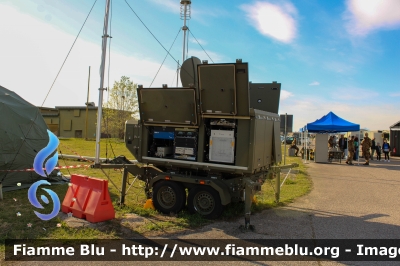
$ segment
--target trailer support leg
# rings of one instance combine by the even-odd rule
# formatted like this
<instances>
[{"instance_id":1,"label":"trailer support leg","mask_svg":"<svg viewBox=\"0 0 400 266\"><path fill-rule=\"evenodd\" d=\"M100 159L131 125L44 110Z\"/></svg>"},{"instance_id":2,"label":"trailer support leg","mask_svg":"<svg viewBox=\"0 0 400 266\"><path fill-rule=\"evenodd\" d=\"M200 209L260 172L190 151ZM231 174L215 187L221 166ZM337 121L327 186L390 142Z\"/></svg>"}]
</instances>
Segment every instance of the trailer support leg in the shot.
<instances>
[{"instance_id":1,"label":"trailer support leg","mask_svg":"<svg viewBox=\"0 0 400 266\"><path fill-rule=\"evenodd\" d=\"M120 205L123 205L125 201L126 190L126 186L127 182L128 172L127 168L124 168L123 171L122 183L121 188L122 186L121 190L120 199Z\"/></svg>"},{"instance_id":2,"label":"trailer support leg","mask_svg":"<svg viewBox=\"0 0 400 266\"><path fill-rule=\"evenodd\" d=\"M276 203L279 203L280 199L280 190L281 186L280 169L281 168L275 167L274 170L276 176L275 191L275 199Z\"/></svg>"},{"instance_id":3,"label":"trailer support leg","mask_svg":"<svg viewBox=\"0 0 400 266\"><path fill-rule=\"evenodd\" d=\"M254 182L253 182L250 180L246 180L245 183L245 224L244 226L240 226L240 229L243 231L247 231L249 230L254 231L254 226L250 224L251 207L252 203L252 199L254 195Z\"/></svg>"},{"instance_id":4,"label":"trailer support leg","mask_svg":"<svg viewBox=\"0 0 400 266\"><path fill-rule=\"evenodd\" d=\"M0 200L3 200L3 193L2 188L2 184L0 181Z\"/></svg>"}]
</instances>

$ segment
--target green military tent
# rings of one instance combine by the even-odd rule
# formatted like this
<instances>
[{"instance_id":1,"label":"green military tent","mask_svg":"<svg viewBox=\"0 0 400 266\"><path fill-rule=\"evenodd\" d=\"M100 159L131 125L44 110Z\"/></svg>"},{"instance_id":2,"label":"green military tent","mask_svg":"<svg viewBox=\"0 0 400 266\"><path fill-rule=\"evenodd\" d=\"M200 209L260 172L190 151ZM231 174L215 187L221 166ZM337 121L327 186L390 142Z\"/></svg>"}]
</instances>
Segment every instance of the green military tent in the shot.
<instances>
[{"instance_id":1,"label":"green military tent","mask_svg":"<svg viewBox=\"0 0 400 266\"><path fill-rule=\"evenodd\" d=\"M26 169L32 169L35 156L42 149L47 146L49 139L47 131L47 126L38 108L26 101L14 92L0 86L0 181L3 187L3 191L29 187L32 183L45 178L37 174L33 171L26 171ZM61 180L61 176L57 176L57 171L53 171L52 175L46 180L53 181Z\"/></svg>"}]
</instances>

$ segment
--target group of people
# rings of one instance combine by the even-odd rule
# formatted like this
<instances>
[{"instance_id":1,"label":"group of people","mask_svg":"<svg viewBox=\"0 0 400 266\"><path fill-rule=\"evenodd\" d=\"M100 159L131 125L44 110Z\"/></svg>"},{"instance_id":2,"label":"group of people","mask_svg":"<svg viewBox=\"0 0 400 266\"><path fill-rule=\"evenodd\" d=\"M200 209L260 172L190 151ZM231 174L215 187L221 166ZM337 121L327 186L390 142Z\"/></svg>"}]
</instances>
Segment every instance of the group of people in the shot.
<instances>
[{"instance_id":1,"label":"group of people","mask_svg":"<svg viewBox=\"0 0 400 266\"><path fill-rule=\"evenodd\" d=\"M369 165L369 159L373 160L374 153L376 152L376 159L380 161L382 152L384 153L385 157L384 161L390 162L390 155L389 155L391 148L389 144L385 138L381 147L380 143L375 143L375 137L371 140L368 136L368 133L365 133L365 136L361 143L363 157L366 159L364 165ZM352 160L358 160L359 150L359 141L358 137L352 136L350 140L346 141L343 134L338 141L338 145L344 158L344 152L346 148L348 151L348 156L345 164L353 165ZM328 143L328 148L333 149L336 145L335 136L330 136ZM299 149L297 146L297 142L295 137L292 143L291 148L295 149L295 156L298 156Z\"/></svg>"},{"instance_id":2,"label":"group of people","mask_svg":"<svg viewBox=\"0 0 400 266\"><path fill-rule=\"evenodd\" d=\"M368 133L365 133L365 137L361 143L363 157L366 159L364 165L369 165L369 159L373 160L374 153L376 152L376 156L377 160L381 161L381 152L385 153L385 161L390 162L390 156L389 154L391 149L389 143L387 143L387 139L384 139L384 142L382 146L378 143L375 143L375 137L371 140L368 136ZM346 165L347 164L353 165L352 160L358 160L358 151L359 143L357 137L351 136L351 138L348 142L348 149L349 155L346 161ZM343 135L340 137L343 138Z\"/></svg>"}]
</instances>

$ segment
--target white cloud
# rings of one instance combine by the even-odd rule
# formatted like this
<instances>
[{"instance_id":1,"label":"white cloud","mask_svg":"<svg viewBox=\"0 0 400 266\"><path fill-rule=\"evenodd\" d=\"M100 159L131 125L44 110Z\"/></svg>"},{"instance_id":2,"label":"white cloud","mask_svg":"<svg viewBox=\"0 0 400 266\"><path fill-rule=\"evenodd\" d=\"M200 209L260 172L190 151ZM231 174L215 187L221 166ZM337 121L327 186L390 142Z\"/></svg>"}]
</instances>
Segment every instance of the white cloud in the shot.
<instances>
[{"instance_id":1,"label":"white cloud","mask_svg":"<svg viewBox=\"0 0 400 266\"><path fill-rule=\"evenodd\" d=\"M337 100L350 101L352 102L362 100L371 100L371 101L379 97L379 93L375 91L362 88L352 87L350 87L346 86L348 87L336 88L331 94L331 96Z\"/></svg>"},{"instance_id":2,"label":"white cloud","mask_svg":"<svg viewBox=\"0 0 400 266\"><path fill-rule=\"evenodd\" d=\"M324 63L324 67L329 70L332 71L339 73L350 74L354 73L355 69L354 66L350 65L350 64L338 61L330 61Z\"/></svg>"},{"instance_id":3,"label":"white cloud","mask_svg":"<svg viewBox=\"0 0 400 266\"><path fill-rule=\"evenodd\" d=\"M170 12L175 13L180 13L180 5L178 1L170 0L152 0L150 1L154 3L158 6L163 7L161 8L166 9Z\"/></svg>"},{"instance_id":4,"label":"white cloud","mask_svg":"<svg viewBox=\"0 0 400 266\"><path fill-rule=\"evenodd\" d=\"M192 49L190 47L188 55L189 57L193 56L197 57L201 60L208 60L209 63L213 63L212 62L217 63L226 61L225 59L224 61L224 56L214 52L205 50L207 51L207 55L203 50ZM209 59L211 58L212 60L212 61ZM209 58L208 56L210 56L210 58Z\"/></svg>"},{"instance_id":5,"label":"white cloud","mask_svg":"<svg viewBox=\"0 0 400 266\"><path fill-rule=\"evenodd\" d=\"M285 100L293 96L295 96L290 92L285 90L281 90L280 99L281 100Z\"/></svg>"},{"instance_id":6,"label":"white cloud","mask_svg":"<svg viewBox=\"0 0 400 266\"><path fill-rule=\"evenodd\" d=\"M191 37L189 39L190 42L195 44L197 45L198 43L203 46L208 44L207 43L205 40L204 40L197 38L195 39Z\"/></svg>"},{"instance_id":7,"label":"white cloud","mask_svg":"<svg viewBox=\"0 0 400 266\"><path fill-rule=\"evenodd\" d=\"M389 29L393 28L400 27L400 1L396 0L384 0L380 1L374 0L347 0L347 9L344 16L347 21L347 30L350 34L357 35L365 35L374 30L379 29Z\"/></svg>"},{"instance_id":8,"label":"white cloud","mask_svg":"<svg viewBox=\"0 0 400 266\"><path fill-rule=\"evenodd\" d=\"M297 29L297 24L295 18L297 15L297 10L291 3L282 1L276 4L268 3L270 2L256 2L252 4L246 4L241 6L250 22L262 35L273 38L277 40L286 43L291 43L296 36Z\"/></svg>"},{"instance_id":9,"label":"white cloud","mask_svg":"<svg viewBox=\"0 0 400 266\"><path fill-rule=\"evenodd\" d=\"M317 86L321 84L317 81L314 81L309 84L307 85L312 86Z\"/></svg>"}]
</instances>

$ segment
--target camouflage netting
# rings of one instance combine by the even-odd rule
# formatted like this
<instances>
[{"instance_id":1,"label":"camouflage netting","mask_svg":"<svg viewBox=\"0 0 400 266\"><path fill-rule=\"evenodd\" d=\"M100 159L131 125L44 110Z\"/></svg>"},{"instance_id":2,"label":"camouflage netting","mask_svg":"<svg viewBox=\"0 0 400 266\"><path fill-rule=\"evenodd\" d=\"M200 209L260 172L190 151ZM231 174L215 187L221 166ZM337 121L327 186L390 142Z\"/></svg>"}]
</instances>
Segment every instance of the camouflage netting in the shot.
<instances>
[{"instance_id":1,"label":"camouflage netting","mask_svg":"<svg viewBox=\"0 0 400 266\"><path fill-rule=\"evenodd\" d=\"M44 178L34 172L11 172L3 170L20 170L33 168L33 162L36 154L48 144L49 138L47 132L47 126L38 108L26 101L14 92L8 90L0 85L0 182L2 183L4 191L27 187L39 180ZM53 171L48 181L59 181L62 179L56 175L57 171ZM21 182L21 186L16 185Z\"/></svg>"}]
</instances>

